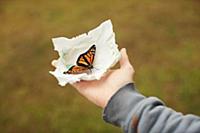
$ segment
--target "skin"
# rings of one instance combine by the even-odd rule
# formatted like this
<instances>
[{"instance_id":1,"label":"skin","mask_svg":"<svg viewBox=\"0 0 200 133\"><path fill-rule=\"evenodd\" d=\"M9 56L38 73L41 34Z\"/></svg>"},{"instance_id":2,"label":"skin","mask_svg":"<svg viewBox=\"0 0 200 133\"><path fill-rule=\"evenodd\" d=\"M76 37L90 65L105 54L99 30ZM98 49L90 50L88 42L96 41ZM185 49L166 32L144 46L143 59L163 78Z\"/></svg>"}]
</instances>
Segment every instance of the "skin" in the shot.
<instances>
[{"instance_id":1,"label":"skin","mask_svg":"<svg viewBox=\"0 0 200 133\"><path fill-rule=\"evenodd\" d=\"M119 69L111 70L104 75L100 80L86 81L81 81L71 85L76 88L78 92L88 99L88 100L101 107L101 108L105 108L109 100L120 88L128 83L134 82L132 78L135 72L133 66L131 65L125 48L122 48L121 51L120 50L122 56L120 60L120 67Z\"/></svg>"}]
</instances>

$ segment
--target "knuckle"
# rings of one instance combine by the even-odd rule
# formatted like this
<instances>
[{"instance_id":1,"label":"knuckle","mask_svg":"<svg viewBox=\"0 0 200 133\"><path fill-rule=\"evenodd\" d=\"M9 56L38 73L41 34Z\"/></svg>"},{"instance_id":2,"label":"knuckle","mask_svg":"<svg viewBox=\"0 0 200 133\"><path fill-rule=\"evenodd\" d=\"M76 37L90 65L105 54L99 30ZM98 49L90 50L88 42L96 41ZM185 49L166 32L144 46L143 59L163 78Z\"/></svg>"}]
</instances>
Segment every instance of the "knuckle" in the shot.
<instances>
[{"instance_id":1,"label":"knuckle","mask_svg":"<svg viewBox=\"0 0 200 133\"><path fill-rule=\"evenodd\" d=\"M132 74L136 73L135 72L134 68L130 65L129 66L128 64L126 69Z\"/></svg>"}]
</instances>

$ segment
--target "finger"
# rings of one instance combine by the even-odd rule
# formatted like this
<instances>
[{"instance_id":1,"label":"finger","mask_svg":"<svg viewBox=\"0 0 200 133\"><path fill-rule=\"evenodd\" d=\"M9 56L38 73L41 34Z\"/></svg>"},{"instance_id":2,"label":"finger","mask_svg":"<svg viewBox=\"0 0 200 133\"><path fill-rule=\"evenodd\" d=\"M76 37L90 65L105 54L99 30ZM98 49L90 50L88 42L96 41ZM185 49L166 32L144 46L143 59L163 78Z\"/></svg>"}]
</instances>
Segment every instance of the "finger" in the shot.
<instances>
[{"instance_id":1,"label":"finger","mask_svg":"<svg viewBox=\"0 0 200 133\"><path fill-rule=\"evenodd\" d=\"M77 88L79 85L79 83L74 83L70 85L73 86L75 88Z\"/></svg>"},{"instance_id":2,"label":"finger","mask_svg":"<svg viewBox=\"0 0 200 133\"><path fill-rule=\"evenodd\" d=\"M57 65L57 60L53 60L51 63L52 66L56 67Z\"/></svg>"},{"instance_id":3,"label":"finger","mask_svg":"<svg viewBox=\"0 0 200 133\"><path fill-rule=\"evenodd\" d=\"M85 81L80 81L76 82L71 84L71 85L76 88L78 88L83 84L84 84Z\"/></svg>"},{"instance_id":4,"label":"finger","mask_svg":"<svg viewBox=\"0 0 200 133\"><path fill-rule=\"evenodd\" d=\"M79 81L81 82L78 82L71 84L78 92L82 93L84 89L83 81Z\"/></svg>"},{"instance_id":5,"label":"finger","mask_svg":"<svg viewBox=\"0 0 200 133\"><path fill-rule=\"evenodd\" d=\"M86 81L82 80L80 81L79 81L75 83L71 84L71 85L77 89L81 89L85 88L88 84L93 84L91 83L95 81Z\"/></svg>"},{"instance_id":6,"label":"finger","mask_svg":"<svg viewBox=\"0 0 200 133\"><path fill-rule=\"evenodd\" d=\"M116 70L108 70L101 78L101 80L105 80Z\"/></svg>"},{"instance_id":7,"label":"finger","mask_svg":"<svg viewBox=\"0 0 200 133\"><path fill-rule=\"evenodd\" d=\"M133 66L130 64L130 62L125 48L122 48L120 52L121 52L121 56L122 56L120 60L120 67L123 67L121 68L126 67L128 67L126 66L131 67Z\"/></svg>"}]
</instances>

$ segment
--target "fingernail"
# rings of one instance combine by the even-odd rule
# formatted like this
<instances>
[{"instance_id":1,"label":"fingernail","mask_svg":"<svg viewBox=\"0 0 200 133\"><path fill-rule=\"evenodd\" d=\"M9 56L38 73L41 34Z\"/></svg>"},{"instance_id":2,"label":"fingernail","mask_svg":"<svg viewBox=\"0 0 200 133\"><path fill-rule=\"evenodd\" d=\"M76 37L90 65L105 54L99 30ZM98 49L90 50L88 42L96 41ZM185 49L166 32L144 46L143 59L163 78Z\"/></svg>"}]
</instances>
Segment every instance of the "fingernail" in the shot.
<instances>
[{"instance_id":1,"label":"fingernail","mask_svg":"<svg viewBox=\"0 0 200 133\"><path fill-rule=\"evenodd\" d=\"M126 48L122 48L121 50L122 52L126 51Z\"/></svg>"}]
</instances>

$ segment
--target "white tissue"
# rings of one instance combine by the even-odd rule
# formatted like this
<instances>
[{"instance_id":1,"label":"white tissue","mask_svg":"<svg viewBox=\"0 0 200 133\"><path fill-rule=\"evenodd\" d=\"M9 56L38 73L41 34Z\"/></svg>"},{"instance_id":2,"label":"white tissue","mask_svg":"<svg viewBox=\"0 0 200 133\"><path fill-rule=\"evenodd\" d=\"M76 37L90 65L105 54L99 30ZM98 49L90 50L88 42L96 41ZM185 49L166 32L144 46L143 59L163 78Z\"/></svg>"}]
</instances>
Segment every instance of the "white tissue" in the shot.
<instances>
[{"instance_id":1,"label":"white tissue","mask_svg":"<svg viewBox=\"0 0 200 133\"><path fill-rule=\"evenodd\" d=\"M114 35L112 24L110 20L107 20L100 25L96 28L88 32L87 34L85 33L73 38L69 39L65 37L60 37L51 39L53 40L54 50L58 52L59 56L60 57L56 60L52 60L52 65L56 68L54 71L50 71L50 73L56 77L58 81L59 85L64 86L68 83L72 84L81 80L99 80L107 70L113 66L119 61L120 57L120 53L118 49L118 46L115 41L115 33ZM96 46L96 51L94 60L93 65L94 68L90 74L85 73L79 74L64 74L62 73L66 71L69 69L68 65L76 65L77 57L78 59L79 55L83 53L89 49L94 43Z\"/></svg>"}]
</instances>

